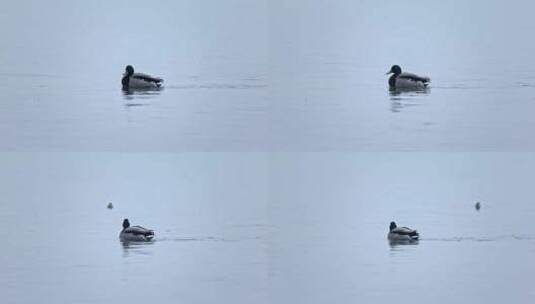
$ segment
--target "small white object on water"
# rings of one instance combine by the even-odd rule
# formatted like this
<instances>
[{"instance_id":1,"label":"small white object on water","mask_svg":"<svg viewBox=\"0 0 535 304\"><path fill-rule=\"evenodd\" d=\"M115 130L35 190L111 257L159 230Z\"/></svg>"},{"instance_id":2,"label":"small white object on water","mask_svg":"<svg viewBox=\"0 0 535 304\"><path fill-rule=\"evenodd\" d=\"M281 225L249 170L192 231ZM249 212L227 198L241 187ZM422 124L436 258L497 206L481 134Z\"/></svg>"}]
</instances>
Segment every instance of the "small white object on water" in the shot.
<instances>
[{"instance_id":1,"label":"small white object on water","mask_svg":"<svg viewBox=\"0 0 535 304\"><path fill-rule=\"evenodd\" d=\"M417 241L419 238L419 234L416 230L408 228L409 227L397 227L396 223L391 221L388 235L388 239L391 241Z\"/></svg>"}]
</instances>

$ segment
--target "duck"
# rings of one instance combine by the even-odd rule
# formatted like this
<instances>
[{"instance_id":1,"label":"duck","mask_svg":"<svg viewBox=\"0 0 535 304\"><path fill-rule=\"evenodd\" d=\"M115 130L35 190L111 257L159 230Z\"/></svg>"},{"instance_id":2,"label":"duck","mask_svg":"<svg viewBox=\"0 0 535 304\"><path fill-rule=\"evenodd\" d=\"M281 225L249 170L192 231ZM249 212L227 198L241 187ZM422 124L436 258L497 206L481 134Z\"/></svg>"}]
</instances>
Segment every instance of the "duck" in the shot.
<instances>
[{"instance_id":1,"label":"duck","mask_svg":"<svg viewBox=\"0 0 535 304\"><path fill-rule=\"evenodd\" d=\"M401 89L410 90L421 90L426 88L431 81L429 77L421 76L414 74L410 73L402 72L401 67L397 65L393 65L390 70L386 75L393 74L388 80L389 86L391 90Z\"/></svg>"},{"instance_id":2,"label":"duck","mask_svg":"<svg viewBox=\"0 0 535 304\"><path fill-rule=\"evenodd\" d=\"M123 228L119 236L121 241L125 241L144 242L151 241L154 237L154 231L140 226L130 226L130 223L128 219L124 219L122 224Z\"/></svg>"},{"instance_id":3,"label":"duck","mask_svg":"<svg viewBox=\"0 0 535 304\"><path fill-rule=\"evenodd\" d=\"M388 238L391 241L417 241L419 238L419 234L417 231L407 227L397 227L396 223L391 221L389 229Z\"/></svg>"},{"instance_id":4,"label":"duck","mask_svg":"<svg viewBox=\"0 0 535 304\"><path fill-rule=\"evenodd\" d=\"M158 89L162 87L164 79L156 77L141 73L135 73L133 66L127 65L125 69L125 73L123 75L122 82L121 80L123 90L127 91L133 89Z\"/></svg>"}]
</instances>

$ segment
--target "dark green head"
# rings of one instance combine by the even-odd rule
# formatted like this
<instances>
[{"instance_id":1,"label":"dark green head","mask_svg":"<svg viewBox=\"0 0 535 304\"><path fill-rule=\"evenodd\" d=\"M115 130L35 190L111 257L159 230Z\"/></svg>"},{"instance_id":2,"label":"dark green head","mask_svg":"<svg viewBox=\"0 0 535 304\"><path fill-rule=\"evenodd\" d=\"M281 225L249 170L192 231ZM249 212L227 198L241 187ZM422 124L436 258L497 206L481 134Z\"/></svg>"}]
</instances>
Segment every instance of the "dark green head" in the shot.
<instances>
[{"instance_id":1,"label":"dark green head","mask_svg":"<svg viewBox=\"0 0 535 304\"><path fill-rule=\"evenodd\" d=\"M390 229L389 227L390 231L391 231L396 228L397 228L397 226L395 222L391 222L390 225Z\"/></svg>"},{"instance_id":2,"label":"dark green head","mask_svg":"<svg viewBox=\"0 0 535 304\"><path fill-rule=\"evenodd\" d=\"M130 225L130 224L128 219L124 219L122 226L123 226L123 229L125 229L131 226Z\"/></svg>"},{"instance_id":3,"label":"dark green head","mask_svg":"<svg viewBox=\"0 0 535 304\"><path fill-rule=\"evenodd\" d=\"M400 66L396 65L393 65L390 70L387 74L391 74L391 73L395 75L397 75L401 74L402 70L401 70Z\"/></svg>"},{"instance_id":4,"label":"dark green head","mask_svg":"<svg viewBox=\"0 0 535 304\"><path fill-rule=\"evenodd\" d=\"M126 75L130 76L134 74L134 69L131 65L127 65L125 71L126 69Z\"/></svg>"}]
</instances>

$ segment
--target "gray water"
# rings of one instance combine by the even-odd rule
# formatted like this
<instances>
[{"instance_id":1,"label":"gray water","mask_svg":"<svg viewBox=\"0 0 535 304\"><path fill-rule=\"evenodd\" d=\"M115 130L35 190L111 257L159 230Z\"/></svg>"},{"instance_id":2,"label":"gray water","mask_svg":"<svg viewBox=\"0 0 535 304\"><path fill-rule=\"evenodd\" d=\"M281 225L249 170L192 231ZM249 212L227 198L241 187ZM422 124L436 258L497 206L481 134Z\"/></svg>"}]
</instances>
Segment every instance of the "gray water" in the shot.
<instances>
[{"instance_id":1,"label":"gray water","mask_svg":"<svg viewBox=\"0 0 535 304\"><path fill-rule=\"evenodd\" d=\"M268 231L265 208L267 196L266 160L255 155L165 154L4 154L1 158L2 203L0 207L0 235L2 242L0 264L0 293L5 303L31 303L43 300L53 303L148 303L213 303L218 301L240 303L265 302L266 261L263 243ZM141 225L155 230L156 238L152 244L121 244L118 238L122 221L126 216L133 225ZM111 201L115 207L111 210L105 207Z\"/></svg>"},{"instance_id":2,"label":"gray water","mask_svg":"<svg viewBox=\"0 0 535 304\"><path fill-rule=\"evenodd\" d=\"M325 154L287 154L277 155L274 162L279 169L274 177L272 186L275 191L270 210L271 220L276 223L271 250L271 281L275 303L501 303L505 302L530 303L535 297L531 277L535 270L532 258L535 248L535 235L532 223L535 212L532 196L532 182L535 162L532 154L454 153L410 153L350 154L329 153ZM415 245L390 245L386 239L388 224L391 220L418 230L422 239ZM479 200L482 206L478 213L473 206Z\"/></svg>"},{"instance_id":3,"label":"gray water","mask_svg":"<svg viewBox=\"0 0 535 304\"><path fill-rule=\"evenodd\" d=\"M534 272L535 233L531 227L535 209L531 196L535 162L531 154L489 153L422 153L338 154L277 153L91 154L68 154L2 153L1 158L2 203L0 207L0 236L3 244L0 262L0 293L11 303L32 303L44 298L55 303L145 303L149 301L160 303L297 303L399 302L468 303L528 303L535 299L531 278ZM149 244L121 245L118 235L123 217L157 231L155 241ZM422 240L412 245L392 245L385 239L390 220L418 229ZM474 210L475 201L481 201L481 211ZM107 202L113 202L115 209L107 210Z\"/></svg>"},{"instance_id":4,"label":"gray water","mask_svg":"<svg viewBox=\"0 0 535 304\"><path fill-rule=\"evenodd\" d=\"M0 59L0 133L5 134L0 146L1 150L106 151L246 150L263 147L259 138L266 138L267 123L266 26L263 6L245 1L210 1L202 4L197 1L163 1L159 3L143 1L92 1L85 3L55 0L53 4L25 0L8 5L0 14L0 32L3 37ZM121 77L127 64L133 65L136 71L164 77L165 89L158 92L143 92L125 96L121 90Z\"/></svg>"},{"instance_id":5,"label":"gray water","mask_svg":"<svg viewBox=\"0 0 535 304\"><path fill-rule=\"evenodd\" d=\"M369 151L418 150L441 151L501 151L535 149L533 113L535 109L535 45L531 37L535 24L531 15L534 6L528 1L483 1L436 3L417 1L410 3L363 1L205 1L164 1L156 3L137 1L93 1L89 3L54 1L54 5L29 0L12 2L0 12L0 32L3 38L0 59L0 131L3 135L0 148L4 150L73 151ZM404 94L392 96L388 93L386 72L392 64L399 64L406 71L431 76L431 89L425 94ZM132 64L138 71L164 77L166 87L163 91L123 96L119 80L126 64Z\"/></svg>"},{"instance_id":6,"label":"gray water","mask_svg":"<svg viewBox=\"0 0 535 304\"><path fill-rule=\"evenodd\" d=\"M203 1L49 1L23 0L3 3L0 13L0 266L0 303L59 303L405 303L532 303L535 293L530 283L535 272L532 188L535 141L535 80L534 5L528 1L452 1L445 3L425 1L249 1L245 0ZM385 74L394 63L411 72L432 77L430 88L424 92L390 93ZM159 91L121 92L120 79L127 63L138 71L165 78L165 88ZM157 231L154 243L124 245L117 239L124 218ZM412 245L389 244L385 237L391 221L420 230L422 240ZM479 212L473 207L478 200L483 205Z\"/></svg>"}]
</instances>

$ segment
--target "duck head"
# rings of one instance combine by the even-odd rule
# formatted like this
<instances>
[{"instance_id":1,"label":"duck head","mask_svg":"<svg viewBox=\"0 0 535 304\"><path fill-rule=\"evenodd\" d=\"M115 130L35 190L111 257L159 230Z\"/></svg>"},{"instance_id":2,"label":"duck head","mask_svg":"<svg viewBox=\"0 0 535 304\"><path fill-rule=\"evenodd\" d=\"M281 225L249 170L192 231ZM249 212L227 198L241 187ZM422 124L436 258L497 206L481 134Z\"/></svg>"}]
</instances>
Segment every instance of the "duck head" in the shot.
<instances>
[{"instance_id":1,"label":"duck head","mask_svg":"<svg viewBox=\"0 0 535 304\"><path fill-rule=\"evenodd\" d=\"M393 65L390 70L387 74L387 75L390 74L398 75L401 74L402 70L401 70L400 66L397 65Z\"/></svg>"},{"instance_id":2,"label":"duck head","mask_svg":"<svg viewBox=\"0 0 535 304\"><path fill-rule=\"evenodd\" d=\"M396 228L397 228L397 226L395 222L391 222L390 225L389 231L390 230L391 231Z\"/></svg>"},{"instance_id":3,"label":"duck head","mask_svg":"<svg viewBox=\"0 0 535 304\"><path fill-rule=\"evenodd\" d=\"M130 76L134 74L134 69L131 65L127 65L125 69L125 75Z\"/></svg>"},{"instance_id":4,"label":"duck head","mask_svg":"<svg viewBox=\"0 0 535 304\"><path fill-rule=\"evenodd\" d=\"M130 225L130 224L128 219L124 219L123 222L122 227L123 225L123 229L125 229L131 226Z\"/></svg>"}]
</instances>

